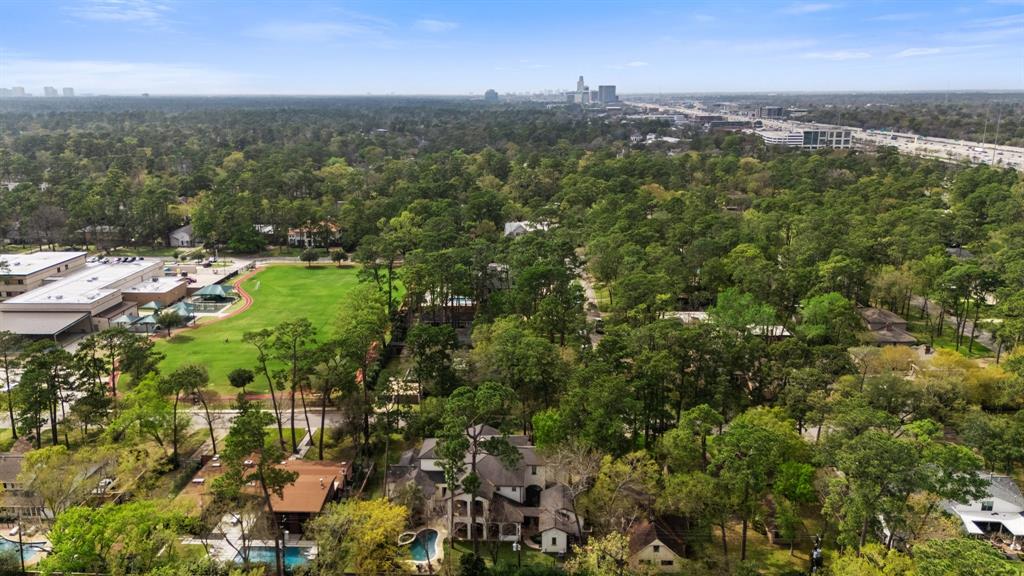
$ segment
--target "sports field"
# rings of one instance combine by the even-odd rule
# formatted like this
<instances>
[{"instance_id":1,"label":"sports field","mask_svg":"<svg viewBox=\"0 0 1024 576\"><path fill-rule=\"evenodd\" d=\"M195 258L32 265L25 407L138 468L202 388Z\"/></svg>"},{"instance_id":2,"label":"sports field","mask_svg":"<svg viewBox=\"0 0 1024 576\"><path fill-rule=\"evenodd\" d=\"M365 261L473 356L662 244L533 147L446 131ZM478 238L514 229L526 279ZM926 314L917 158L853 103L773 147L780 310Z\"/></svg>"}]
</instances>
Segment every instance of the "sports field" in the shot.
<instances>
[{"instance_id":1,"label":"sports field","mask_svg":"<svg viewBox=\"0 0 1024 576\"><path fill-rule=\"evenodd\" d=\"M253 299L251 307L238 315L180 332L169 340L158 340L156 348L166 356L160 366L161 372L166 373L184 364L193 363L205 365L210 375L211 386L221 394L230 395L238 392L228 384L227 374L237 368L255 369L257 360L256 348L244 342L242 337L245 332L273 327L286 320L308 318L323 336L330 329L349 295L358 284L356 268L339 268L328 266L308 268L304 266L278 265L266 268L243 282L242 287ZM265 379L258 376L256 381L246 389L255 392L267 391Z\"/></svg>"}]
</instances>

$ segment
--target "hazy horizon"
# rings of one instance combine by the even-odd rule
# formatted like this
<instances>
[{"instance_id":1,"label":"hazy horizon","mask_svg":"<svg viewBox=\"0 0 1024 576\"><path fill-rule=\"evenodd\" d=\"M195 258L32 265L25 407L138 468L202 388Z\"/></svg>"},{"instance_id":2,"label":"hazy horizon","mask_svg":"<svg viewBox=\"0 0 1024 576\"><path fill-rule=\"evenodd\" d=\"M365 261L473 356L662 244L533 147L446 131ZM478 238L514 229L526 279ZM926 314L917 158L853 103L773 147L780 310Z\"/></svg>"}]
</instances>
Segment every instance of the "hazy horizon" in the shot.
<instances>
[{"instance_id":1,"label":"hazy horizon","mask_svg":"<svg viewBox=\"0 0 1024 576\"><path fill-rule=\"evenodd\" d=\"M72 87L80 94L186 96L465 96L492 88L503 94L573 89L580 73L593 90L600 84L616 84L620 94L668 94L1018 91L1024 88L1024 0L992 0L988 2L695 2L679 4L661 2L327 3L207 3L167 0L102 0L29 2L20 0L0 6L0 87L20 86L40 97L43 86Z\"/></svg>"}]
</instances>

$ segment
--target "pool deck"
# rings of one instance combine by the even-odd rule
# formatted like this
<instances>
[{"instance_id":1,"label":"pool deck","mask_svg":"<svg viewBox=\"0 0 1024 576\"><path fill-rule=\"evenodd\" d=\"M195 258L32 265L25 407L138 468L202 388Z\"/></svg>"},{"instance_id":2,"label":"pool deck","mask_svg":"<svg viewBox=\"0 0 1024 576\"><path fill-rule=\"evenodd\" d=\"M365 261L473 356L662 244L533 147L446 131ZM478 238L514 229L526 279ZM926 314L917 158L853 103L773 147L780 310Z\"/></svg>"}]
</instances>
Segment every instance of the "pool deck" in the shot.
<instances>
[{"instance_id":1,"label":"pool deck","mask_svg":"<svg viewBox=\"0 0 1024 576\"><path fill-rule=\"evenodd\" d=\"M22 534L21 544L24 546L32 546L37 552L30 558L25 560L25 566L34 566L47 556L52 547L52 545L44 534L36 534L30 535ZM18 535L11 535L5 531L0 537L15 546L19 545Z\"/></svg>"},{"instance_id":2,"label":"pool deck","mask_svg":"<svg viewBox=\"0 0 1024 576\"><path fill-rule=\"evenodd\" d=\"M223 562L234 562L239 553L238 549L222 539L213 538L205 540L190 537L181 539L182 544L188 544L203 545L207 547L211 558ZM315 541L299 540L297 541L290 541L285 545L290 548L316 549L316 545ZM275 545L274 540L252 540L246 544L251 548L268 548L273 549Z\"/></svg>"}]
</instances>

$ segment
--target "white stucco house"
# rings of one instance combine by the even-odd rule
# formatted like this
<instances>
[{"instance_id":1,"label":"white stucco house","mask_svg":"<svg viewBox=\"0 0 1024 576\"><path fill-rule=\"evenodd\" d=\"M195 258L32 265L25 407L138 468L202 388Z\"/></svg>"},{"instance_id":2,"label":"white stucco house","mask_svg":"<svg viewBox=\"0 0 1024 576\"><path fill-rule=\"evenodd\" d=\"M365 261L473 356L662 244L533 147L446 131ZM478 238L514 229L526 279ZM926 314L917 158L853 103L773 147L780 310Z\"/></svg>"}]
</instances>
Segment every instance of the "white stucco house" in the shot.
<instances>
[{"instance_id":1,"label":"white stucco house","mask_svg":"<svg viewBox=\"0 0 1024 576\"><path fill-rule=\"evenodd\" d=\"M1024 496L1014 480L1007 476L988 473L987 493L980 499L964 503L947 501L943 505L947 512L959 518L966 532L974 537L1001 535L1015 545L1024 544Z\"/></svg>"}]
</instances>

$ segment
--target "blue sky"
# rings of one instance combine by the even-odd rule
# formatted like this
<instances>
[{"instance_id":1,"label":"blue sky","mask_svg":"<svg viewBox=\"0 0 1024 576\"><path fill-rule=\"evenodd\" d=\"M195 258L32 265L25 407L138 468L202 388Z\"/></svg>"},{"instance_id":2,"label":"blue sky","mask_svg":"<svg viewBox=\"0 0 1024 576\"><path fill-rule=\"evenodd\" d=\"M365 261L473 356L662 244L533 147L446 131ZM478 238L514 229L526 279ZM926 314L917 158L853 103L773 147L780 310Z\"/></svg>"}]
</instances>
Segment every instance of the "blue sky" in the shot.
<instances>
[{"instance_id":1,"label":"blue sky","mask_svg":"<svg viewBox=\"0 0 1024 576\"><path fill-rule=\"evenodd\" d=\"M529 1L357 2L134 0L0 1L0 86L21 86L38 95L44 85L75 87L80 92L115 94L478 94L489 88L510 92L571 88L581 73L590 85L616 84L621 92L1024 89L1024 0L906 2L859 0L663 2L590 0L586 2Z\"/></svg>"}]
</instances>

